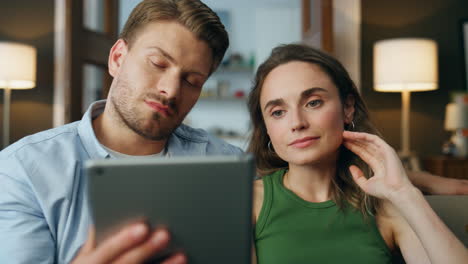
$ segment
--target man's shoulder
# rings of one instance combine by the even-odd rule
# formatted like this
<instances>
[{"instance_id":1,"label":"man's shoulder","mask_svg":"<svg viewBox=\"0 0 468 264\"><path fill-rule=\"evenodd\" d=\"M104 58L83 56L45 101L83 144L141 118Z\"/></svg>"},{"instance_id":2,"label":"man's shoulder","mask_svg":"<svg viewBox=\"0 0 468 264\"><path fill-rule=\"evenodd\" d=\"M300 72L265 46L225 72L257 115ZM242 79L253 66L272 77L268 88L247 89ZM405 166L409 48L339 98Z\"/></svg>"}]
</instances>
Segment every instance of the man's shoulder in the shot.
<instances>
[{"instance_id":1,"label":"man's shoulder","mask_svg":"<svg viewBox=\"0 0 468 264\"><path fill-rule=\"evenodd\" d=\"M214 154L214 155L218 154L222 155L231 154L240 154L244 152L238 147L232 145L225 141L212 135L206 131L199 128L195 128L182 124L175 130L174 134L182 140L189 143L198 144L206 144L206 155Z\"/></svg>"},{"instance_id":2,"label":"man's shoulder","mask_svg":"<svg viewBox=\"0 0 468 264\"><path fill-rule=\"evenodd\" d=\"M32 155L40 153L50 153L55 150L57 151L64 150L62 145L70 145L71 141L77 140L78 132L77 127L79 122L74 122L69 124L46 130L27 136L19 140L11 145L0 152L0 157L5 158L9 157L13 155Z\"/></svg>"}]
</instances>

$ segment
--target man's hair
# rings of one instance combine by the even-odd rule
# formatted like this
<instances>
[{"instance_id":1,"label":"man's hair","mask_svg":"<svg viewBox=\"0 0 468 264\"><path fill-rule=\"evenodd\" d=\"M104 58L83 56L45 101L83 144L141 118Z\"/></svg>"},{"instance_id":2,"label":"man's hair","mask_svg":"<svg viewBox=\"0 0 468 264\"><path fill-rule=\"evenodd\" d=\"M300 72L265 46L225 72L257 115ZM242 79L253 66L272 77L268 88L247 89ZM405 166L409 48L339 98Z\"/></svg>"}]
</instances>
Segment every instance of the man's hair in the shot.
<instances>
[{"instance_id":1,"label":"man's hair","mask_svg":"<svg viewBox=\"0 0 468 264\"><path fill-rule=\"evenodd\" d=\"M131 13L120 35L121 39L125 40L127 44L130 48L138 33L143 27L150 23L158 21L176 21L185 27L200 39L206 41L212 51L213 63L212 62L211 72L214 72L219 65L229 45L229 38L224 26L215 12L199 0L144 0L137 5Z\"/></svg>"},{"instance_id":2,"label":"man's hair","mask_svg":"<svg viewBox=\"0 0 468 264\"><path fill-rule=\"evenodd\" d=\"M276 47L268 58L259 67L256 74L253 87L249 96L248 105L253 129L248 151L255 155L258 174L264 176L279 170L288 168L288 163L280 158L275 152L270 150L268 146L270 140L267 131L261 110L260 99L263 84L269 73L277 67L287 63L296 61L309 63L318 66L332 81L338 90L341 103L344 108L348 97L354 98L353 131L364 132L379 135L379 133L370 120L367 108L349 74L339 61L333 57L321 51L305 45L297 44L290 44ZM349 166L353 164L360 168L368 179L372 175L370 167L355 154L341 145L337 162L337 174L332 180L332 199L341 207L348 203L358 209L365 215L369 212L374 213L380 206L378 200L366 194L355 184L349 171Z\"/></svg>"}]
</instances>

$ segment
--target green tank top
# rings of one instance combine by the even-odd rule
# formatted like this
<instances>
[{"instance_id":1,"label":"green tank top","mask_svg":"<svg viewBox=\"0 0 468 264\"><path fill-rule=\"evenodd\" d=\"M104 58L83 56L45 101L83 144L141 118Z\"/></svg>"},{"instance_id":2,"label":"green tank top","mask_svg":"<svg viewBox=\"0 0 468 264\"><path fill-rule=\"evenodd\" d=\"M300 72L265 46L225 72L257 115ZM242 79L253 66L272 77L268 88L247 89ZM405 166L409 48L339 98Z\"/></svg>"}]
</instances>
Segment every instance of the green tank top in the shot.
<instances>
[{"instance_id":1,"label":"green tank top","mask_svg":"<svg viewBox=\"0 0 468 264\"><path fill-rule=\"evenodd\" d=\"M365 220L360 212L351 206L341 209L332 201L313 203L304 200L283 186L284 169L263 177L264 191L264 200L255 229L255 244L258 264L273 264L277 263L286 264L315 263L358 263L375 264L391 263L392 256L377 227L374 216L370 216Z\"/></svg>"}]
</instances>

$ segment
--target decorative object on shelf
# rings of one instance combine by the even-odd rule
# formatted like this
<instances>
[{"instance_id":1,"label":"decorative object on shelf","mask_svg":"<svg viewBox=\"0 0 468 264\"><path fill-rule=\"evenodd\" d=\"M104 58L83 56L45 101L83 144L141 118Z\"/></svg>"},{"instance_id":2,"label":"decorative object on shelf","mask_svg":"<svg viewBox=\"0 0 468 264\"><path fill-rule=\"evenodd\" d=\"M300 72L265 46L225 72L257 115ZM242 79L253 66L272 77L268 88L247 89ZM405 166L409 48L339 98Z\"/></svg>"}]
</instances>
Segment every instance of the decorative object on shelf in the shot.
<instances>
[{"instance_id":1,"label":"decorative object on shelf","mask_svg":"<svg viewBox=\"0 0 468 264\"><path fill-rule=\"evenodd\" d=\"M382 92L402 92L402 118L401 131L402 137L400 157L408 169L420 170L419 161L416 155L410 151L410 92L434 90L438 88L438 80L437 69L438 65L437 52L437 45L435 41L429 39L413 38L397 38L378 41L374 46L374 90Z\"/></svg>"},{"instance_id":2,"label":"decorative object on shelf","mask_svg":"<svg viewBox=\"0 0 468 264\"><path fill-rule=\"evenodd\" d=\"M205 83L200 94L200 98L212 98L217 96L218 90L218 80L211 78L209 78Z\"/></svg>"},{"instance_id":3,"label":"decorative object on shelf","mask_svg":"<svg viewBox=\"0 0 468 264\"><path fill-rule=\"evenodd\" d=\"M234 97L239 98L244 98L245 96L245 92L242 90L237 90L236 92L235 90Z\"/></svg>"},{"instance_id":4,"label":"decorative object on shelf","mask_svg":"<svg viewBox=\"0 0 468 264\"><path fill-rule=\"evenodd\" d=\"M230 55L225 57L227 57L228 58L224 60L220 66L218 71L221 72L229 72L248 73L252 73L255 62L255 58L253 54L249 59L248 59L238 52L234 52Z\"/></svg>"},{"instance_id":5,"label":"decorative object on shelf","mask_svg":"<svg viewBox=\"0 0 468 264\"><path fill-rule=\"evenodd\" d=\"M446 153L458 157L464 158L468 156L468 94L460 94L455 96L455 102L448 104L446 108L445 123L445 129L449 131L453 131L453 134L449 141L448 145L452 145L451 153Z\"/></svg>"},{"instance_id":6,"label":"decorative object on shelf","mask_svg":"<svg viewBox=\"0 0 468 264\"><path fill-rule=\"evenodd\" d=\"M3 120L3 148L7 147L9 144L9 137L10 129L9 125L10 121L10 112L11 90L14 89L30 89L35 87L36 83L36 50L33 46L12 42L0 42L0 89L4 89Z\"/></svg>"},{"instance_id":7,"label":"decorative object on shelf","mask_svg":"<svg viewBox=\"0 0 468 264\"><path fill-rule=\"evenodd\" d=\"M218 86L217 89L218 93L218 97L222 98L224 97L228 97L230 96L229 92L230 88L230 85L228 81L226 80L222 80L218 82Z\"/></svg>"}]
</instances>

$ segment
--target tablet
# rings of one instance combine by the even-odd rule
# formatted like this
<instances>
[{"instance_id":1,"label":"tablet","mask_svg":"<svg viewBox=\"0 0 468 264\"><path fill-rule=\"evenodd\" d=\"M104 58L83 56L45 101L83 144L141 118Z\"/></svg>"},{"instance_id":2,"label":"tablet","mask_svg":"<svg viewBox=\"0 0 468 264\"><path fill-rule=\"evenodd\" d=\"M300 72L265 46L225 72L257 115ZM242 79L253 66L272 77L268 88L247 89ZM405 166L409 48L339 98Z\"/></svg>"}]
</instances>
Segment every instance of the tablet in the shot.
<instances>
[{"instance_id":1,"label":"tablet","mask_svg":"<svg viewBox=\"0 0 468 264\"><path fill-rule=\"evenodd\" d=\"M85 167L89 181L89 194L98 243L127 223L144 218L152 227L166 226L171 234L171 251L183 251L187 256L190 263L250 263L252 246L252 188L255 171L254 161L251 155L234 156L176 157L167 158L121 159L94 160L87 162Z\"/></svg>"}]
</instances>

